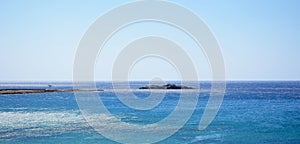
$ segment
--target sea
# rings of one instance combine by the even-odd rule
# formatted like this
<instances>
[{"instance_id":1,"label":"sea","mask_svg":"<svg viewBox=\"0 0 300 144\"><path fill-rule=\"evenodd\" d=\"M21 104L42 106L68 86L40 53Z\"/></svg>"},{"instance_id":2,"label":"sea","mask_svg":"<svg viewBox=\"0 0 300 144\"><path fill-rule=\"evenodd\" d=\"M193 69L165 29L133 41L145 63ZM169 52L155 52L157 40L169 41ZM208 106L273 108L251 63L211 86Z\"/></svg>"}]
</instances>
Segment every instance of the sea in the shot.
<instances>
[{"instance_id":1,"label":"sea","mask_svg":"<svg viewBox=\"0 0 300 144\"><path fill-rule=\"evenodd\" d=\"M226 89L223 101L215 118L206 129L198 130L199 122L210 97L211 82L207 81L202 81L198 83L200 87L197 104L191 116L181 128L170 136L155 143L164 144L192 144L205 143L209 144L216 143L262 143L279 144L283 143L300 144L300 81L226 81ZM91 125L87 121L77 103L74 92L54 92L52 93L10 94L4 94L0 95L0 143L6 144L35 144L39 143L60 144L81 144L114 144L118 142L104 136ZM120 82L120 88L112 86L112 82L96 82L97 89L102 89L103 91L91 92L97 94L111 115L99 114L94 115L106 120L101 122L104 125L111 125L111 128L104 131L113 131L115 127L123 127L117 123L112 124L110 119L117 119L124 123L143 125L152 124L164 119L176 108L181 95L186 90L171 90L166 92L163 99L157 106L152 109L146 110L136 110L123 104L116 95L115 90L122 93L122 82ZM51 89L72 89L74 85L70 82L0 82L0 89L47 89L51 83ZM146 98L150 95L148 90L139 90L138 88L149 84L149 82L143 81L134 81L129 83L131 89L137 97ZM136 137L147 138L143 133L136 133ZM191 82L190 86L194 86L195 82ZM169 82L178 84L178 81Z\"/></svg>"}]
</instances>

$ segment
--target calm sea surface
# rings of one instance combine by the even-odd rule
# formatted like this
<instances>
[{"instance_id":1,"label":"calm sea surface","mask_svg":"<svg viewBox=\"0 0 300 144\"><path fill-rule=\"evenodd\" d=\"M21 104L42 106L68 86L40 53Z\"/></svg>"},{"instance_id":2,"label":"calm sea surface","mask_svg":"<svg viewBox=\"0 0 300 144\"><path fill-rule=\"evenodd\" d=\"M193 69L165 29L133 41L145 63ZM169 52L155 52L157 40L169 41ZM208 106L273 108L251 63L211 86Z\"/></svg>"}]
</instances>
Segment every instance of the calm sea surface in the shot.
<instances>
[{"instance_id":1,"label":"calm sea surface","mask_svg":"<svg viewBox=\"0 0 300 144\"><path fill-rule=\"evenodd\" d=\"M199 100L196 108L192 116L186 124L175 134L159 143L177 143L182 144L205 143L293 143L300 143L300 81L271 81L269 82L227 82L227 87L225 96L219 112L213 122L204 130L198 130L198 125L209 97L210 82L201 82L200 87ZM14 94L0 95L0 143L90 143L117 143L106 138L98 133L86 122L77 105L74 93L41 93L39 94ZM123 104L116 96L110 82L97 82L97 87L105 90L98 93L100 98L108 110L118 119L126 123L141 124L147 124L154 123L161 120L167 116L173 111L177 104L180 96L180 92L175 90L167 92L162 102L155 109L145 111L132 109ZM0 89L12 88L16 89L29 88L47 88L48 84L52 84L53 89L68 89L73 87L70 83L47 82L39 83L34 82L30 83L11 83L7 82L0 84ZM135 90L135 94L139 97L145 97L149 96L149 92L136 89L149 83L147 82L131 82L131 88ZM110 118L107 118L106 125L110 125ZM101 115L103 118L108 117L105 115Z\"/></svg>"}]
</instances>

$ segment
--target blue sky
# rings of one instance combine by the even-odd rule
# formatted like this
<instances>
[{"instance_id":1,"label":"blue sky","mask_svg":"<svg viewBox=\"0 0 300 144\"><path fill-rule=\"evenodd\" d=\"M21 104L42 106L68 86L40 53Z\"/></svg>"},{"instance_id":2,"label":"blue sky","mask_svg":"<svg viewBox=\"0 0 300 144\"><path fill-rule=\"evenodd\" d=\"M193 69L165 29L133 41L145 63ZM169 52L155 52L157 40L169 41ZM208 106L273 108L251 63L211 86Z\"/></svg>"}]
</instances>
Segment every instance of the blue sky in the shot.
<instances>
[{"instance_id":1,"label":"blue sky","mask_svg":"<svg viewBox=\"0 0 300 144\"><path fill-rule=\"evenodd\" d=\"M205 0L201 1L195 0L189 1L173 1L193 11L204 20L214 33L220 44L226 66L226 76L228 80L300 80L300 5L300 1L296 0L250 0L218 0ZM129 1L74 1L46 0L44 1L32 0L25 1L17 0L5 1L0 1L0 47L1 51L0 56L0 81L72 81L73 64L77 46L84 33L88 28L100 15L113 8ZM156 74L160 74L168 79L177 79L176 74L169 75L175 71L167 63L156 60L148 60L136 65L135 69L130 76L133 79L146 79ZM96 66L98 80L107 80L110 66L104 66L111 61L108 57L99 55L98 62ZM148 33L142 30L144 26L151 27L151 24L137 26L135 30L140 30L140 33ZM209 74L204 72L200 79L209 79ZM157 71L156 67L159 63L163 70ZM197 61L197 57L202 57L202 55L191 54ZM158 28L163 26L154 26L153 25L159 35ZM209 70L202 70L199 66L198 71L207 71ZM110 55L110 49L105 51ZM146 63L150 66L143 67ZM200 61L197 64L201 65Z\"/></svg>"}]
</instances>

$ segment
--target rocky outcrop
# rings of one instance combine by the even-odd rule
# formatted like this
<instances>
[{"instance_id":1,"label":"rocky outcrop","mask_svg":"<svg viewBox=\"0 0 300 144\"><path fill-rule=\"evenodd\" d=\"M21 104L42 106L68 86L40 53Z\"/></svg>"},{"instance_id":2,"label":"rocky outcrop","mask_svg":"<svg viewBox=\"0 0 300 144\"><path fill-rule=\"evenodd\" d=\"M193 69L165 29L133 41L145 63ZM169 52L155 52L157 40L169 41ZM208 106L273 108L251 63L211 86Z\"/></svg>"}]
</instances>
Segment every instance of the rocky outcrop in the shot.
<instances>
[{"instance_id":1,"label":"rocky outcrop","mask_svg":"<svg viewBox=\"0 0 300 144\"><path fill-rule=\"evenodd\" d=\"M150 85L138 88L141 89L194 89L191 87L178 85L172 84L169 84L165 85Z\"/></svg>"}]
</instances>

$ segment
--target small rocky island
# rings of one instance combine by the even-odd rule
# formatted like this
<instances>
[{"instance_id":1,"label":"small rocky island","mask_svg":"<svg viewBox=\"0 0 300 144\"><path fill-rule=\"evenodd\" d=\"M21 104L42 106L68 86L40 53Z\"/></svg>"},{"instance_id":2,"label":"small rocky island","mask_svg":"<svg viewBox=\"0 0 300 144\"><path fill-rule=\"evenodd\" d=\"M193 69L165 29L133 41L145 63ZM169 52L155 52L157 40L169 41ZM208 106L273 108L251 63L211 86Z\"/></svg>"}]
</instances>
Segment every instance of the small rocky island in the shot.
<instances>
[{"instance_id":1,"label":"small rocky island","mask_svg":"<svg viewBox=\"0 0 300 144\"><path fill-rule=\"evenodd\" d=\"M195 89L192 87L184 86L172 84L168 84L164 85L150 85L138 88L141 89Z\"/></svg>"}]
</instances>

